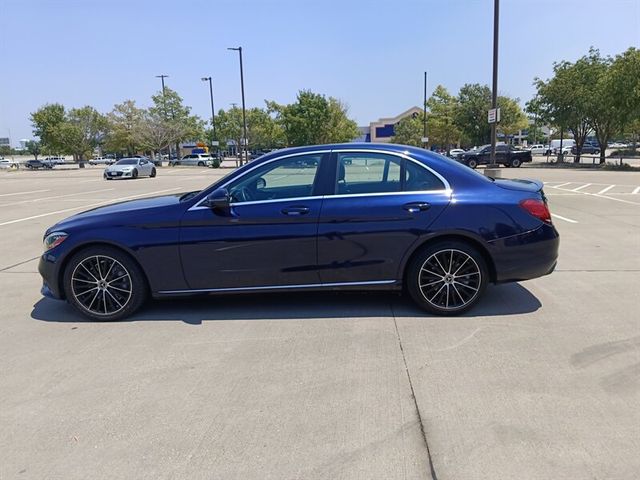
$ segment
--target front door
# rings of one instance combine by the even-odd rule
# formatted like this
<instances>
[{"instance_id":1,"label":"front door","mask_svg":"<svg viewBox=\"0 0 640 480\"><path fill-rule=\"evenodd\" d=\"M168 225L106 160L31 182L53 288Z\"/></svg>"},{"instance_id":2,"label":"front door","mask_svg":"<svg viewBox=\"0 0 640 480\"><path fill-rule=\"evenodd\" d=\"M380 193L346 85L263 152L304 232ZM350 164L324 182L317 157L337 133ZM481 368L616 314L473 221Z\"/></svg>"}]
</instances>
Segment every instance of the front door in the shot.
<instances>
[{"instance_id":1,"label":"front door","mask_svg":"<svg viewBox=\"0 0 640 480\"><path fill-rule=\"evenodd\" d=\"M304 154L278 159L262 164L226 185L232 199L230 211L226 213L199 206L194 207L185 213L181 227L181 255L185 277L191 289L243 289L318 284L316 235L318 220L323 198L315 193L319 167L324 154Z\"/></svg>"},{"instance_id":2,"label":"front door","mask_svg":"<svg viewBox=\"0 0 640 480\"><path fill-rule=\"evenodd\" d=\"M337 180L334 195L326 196L322 206L318 234L318 270L323 283L388 282L397 279L400 265L405 254L420 237L427 233L431 224L449 204L450 196L448 187L441 178L420 164L392 154L355 152L337 153Z\"/></svg>"}]
</instances>

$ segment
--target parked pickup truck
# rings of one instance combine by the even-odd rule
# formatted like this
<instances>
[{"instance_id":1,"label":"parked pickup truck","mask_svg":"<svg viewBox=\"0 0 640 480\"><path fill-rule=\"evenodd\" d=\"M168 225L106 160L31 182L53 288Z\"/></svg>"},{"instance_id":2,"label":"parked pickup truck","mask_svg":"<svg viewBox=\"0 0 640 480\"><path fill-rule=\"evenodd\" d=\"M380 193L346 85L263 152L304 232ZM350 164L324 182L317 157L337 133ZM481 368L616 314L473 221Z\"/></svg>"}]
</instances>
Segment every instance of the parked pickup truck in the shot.
<instances>
[{"instance_id":1,"label":"parked pickup truck","mask_svg":"<svg viewBox=\"0 0 640 480\"><path fill-rule=\"evenodd\" d=\"M506 167L520 167L522 163L532 161L531 151L521 150L516 148L511 145L501 144L496 146L496 163L504 165ZM474 169L479 165L484 164L490 164L491 145L486 145L476 149L465 152L458 159L460 162Z\"/></svg>"}]
</instances>

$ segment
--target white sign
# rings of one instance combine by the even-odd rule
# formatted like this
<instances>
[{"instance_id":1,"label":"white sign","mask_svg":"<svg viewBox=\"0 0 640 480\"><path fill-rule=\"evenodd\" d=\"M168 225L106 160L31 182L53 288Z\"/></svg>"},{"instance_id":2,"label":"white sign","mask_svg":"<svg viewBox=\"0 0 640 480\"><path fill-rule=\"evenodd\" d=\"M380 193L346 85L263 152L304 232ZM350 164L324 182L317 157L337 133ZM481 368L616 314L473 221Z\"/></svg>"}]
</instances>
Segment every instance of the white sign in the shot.
<instances>
[{"instance_id":1,"label":"white sign","mask_svg":"<svg viewBox=\"0 0 640 480\"><path fill-rule=\"evenodd\" d=\"M219 146L219 141L212 141L211 144L213 146Z\"/></svg>"},{"instance_id":2,"label":"white sign","mask_svg":"<svg viewBox=\"0 0 640 480\"><path fill-rule=\"evenodd\" d=\"M495 123L499 123L500 121L500 108L495 108L497 109L492 109L488 110L488 123L490 124Z\"/></svg>"},{"instance_id":3,"label":"white sign","mask_svg":"<svg viewBox=\"0 0 640 480\"><path fill-rule=\"evenodd\" d=\"M425 144L429 142L429 137L422 137L421 139L422 143L426 143Z\"/></svg>"}]
</instances>

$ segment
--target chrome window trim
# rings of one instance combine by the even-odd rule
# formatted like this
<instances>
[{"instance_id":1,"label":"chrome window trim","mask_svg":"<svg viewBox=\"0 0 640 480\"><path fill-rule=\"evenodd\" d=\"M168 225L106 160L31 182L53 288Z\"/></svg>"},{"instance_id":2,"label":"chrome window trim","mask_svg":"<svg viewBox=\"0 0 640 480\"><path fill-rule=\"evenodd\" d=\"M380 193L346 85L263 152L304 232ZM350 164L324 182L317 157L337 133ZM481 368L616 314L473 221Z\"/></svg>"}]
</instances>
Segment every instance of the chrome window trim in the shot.
<instances>
[{"instance_id":1,"label":"chrome window trim","mask_svg":"<svg viewBox=\"0 0 640 480\"><path fill-rule=\"evenodd\" d=\"M250 291L273 289L297 289L308 288L331 287L351 286L370 285L384 285L397 283L397 280L379 280L375 281L351 282L320 283L314 284L277 285L273 286L236 287L220 288L195 289L157 291L158 294L180 294L203 293L222 293L227 292Z\"/></svg>"},{"instance_id":2,"label":"chrome window trim","mask_svg":"<svg viewBox=\"0 0 640 480\"><path fill-rule=\"evenodd\" d=\"M410 161L427 170L438 178L445 186L444 192L450 195L452 191L450 184L442 175L430 167L412 157L406 153L389 151L384 151L372 149L363 149L357 148L351 149L346 148L342 149L336 149L332 150L332 153L372 153L393 155ZM444 190L440 189L438 190L433 190L417 192L387 192L390 193L414 193L437 192L441 192Z\"/></svg>"},{"instance_id":3,"label":"chrome window trim","mask_svg":"<svg viewBox=\"0 0 640 480\"><path fill-rule=\"evenodd\" d=\"M322 154L323 155L332 152L326 149L324 150L320 150L305 152L300 152L283 155L274 158L264 162L262 162L247 170L241 175L229 180L216 188L224 188L230 183L243 177L258 168L276 161L298 156L302 156ZM199 205L206 200L206 196L187 210L189 211L196 210L209 209L209 207ZM229 205L240 205L255 204L269 202L273 203L273 200L266 200L262 201L238 202ZM299 197L294 200L308 198L314 198L312 197ZM291 199L276 199L282 201L293 200Z\"/></svg>"},{"instance_id":4,"label":"chrome window trim","mask_svg":"<svg viewBox=\"0 0 640 480\"><path fill-rule=\"evenodd\" d=\"M451 197L452 190L448 181L440 174L430 167L406 154L399 152L393 152L370 149L361 149L356 148L352 149L319 150L300 153L294 153L276 157L253 167L249 169L240 176L229 180L217 188L224 188L232 182L243 177L252 171L264 165L283 159L299 156L313 155L331 153L372 153L393 155L410 161L427 170L438 178L445 185L445 189L399 192L382 192L351 194L338 194L319 196L296 197L292 198L263 200L231 203L230 206L252 205L293 201L340 198L398 195L427 194L443 194ZM187 210L190 211L208 209L210 208L200 204L205 201L206 197Z\"/></svg>"}]
</instances>

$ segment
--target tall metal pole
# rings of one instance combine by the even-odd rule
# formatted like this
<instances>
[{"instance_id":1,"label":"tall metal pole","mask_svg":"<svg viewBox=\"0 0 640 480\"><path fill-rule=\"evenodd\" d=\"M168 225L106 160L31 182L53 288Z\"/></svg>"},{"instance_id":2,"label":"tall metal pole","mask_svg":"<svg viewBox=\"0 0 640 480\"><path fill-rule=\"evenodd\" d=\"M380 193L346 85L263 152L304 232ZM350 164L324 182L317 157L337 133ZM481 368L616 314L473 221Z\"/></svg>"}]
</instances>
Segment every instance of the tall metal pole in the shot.
<instances>
[{"instance_id":1,"label":"tall metal pole","mask_svg":"<svg viewBox=\"0 0 640 480\"><path fill-rule=\"evenodd\" d=\"M494 27L493 50L493 74L492 97L492 109L497 109L498 84L498 59L499 25L499 0L494 0ZM494 168L496 167L496 154L495 156L496 144L497 115L495 121L495 122L491 124L491 145L490 166Z\"/></svg>"},{"instance_id":2,"label":"tall metal pole","mask_svg":"<svg viewBox=\"0 0 640 480\"><path fill-rule=\"evenodd\" d=\"M209 83L210 96L211 110L212 136L212 140L215 141L216 139L215 119L214 98L212 81L212 77L211 76L207 77L202 77L201 80L204 81L208 81Z\"/></svg>"},{"instance_id":3,"label":"tall metal pole","mask_svg":"<svg viewBox=\"0 0 640 480\"><path fill-rule=\"evenodd\" d=\"M426 148L428 144L427 139L426 141L427 135L427 73L425 70L424 75L424 88L423 111L423 140L424 148Z\"/></svg>"},{"instance_id":4,"label":"tall metal pole","mask_svg":"<svg viewBox=\"0 0 640 480\"><path fill-rule=\"evenodd\" d=\"M243 65L242 46L232 48L227 48L229 50L239 51L240 70L241 86L242 106L243 126L243 136L244 134L243 145L244 158L247 162L247 148L248 144L247 131L246 115L245 98L244 88L243 69Z\"/></svg>"}]
</instances>

